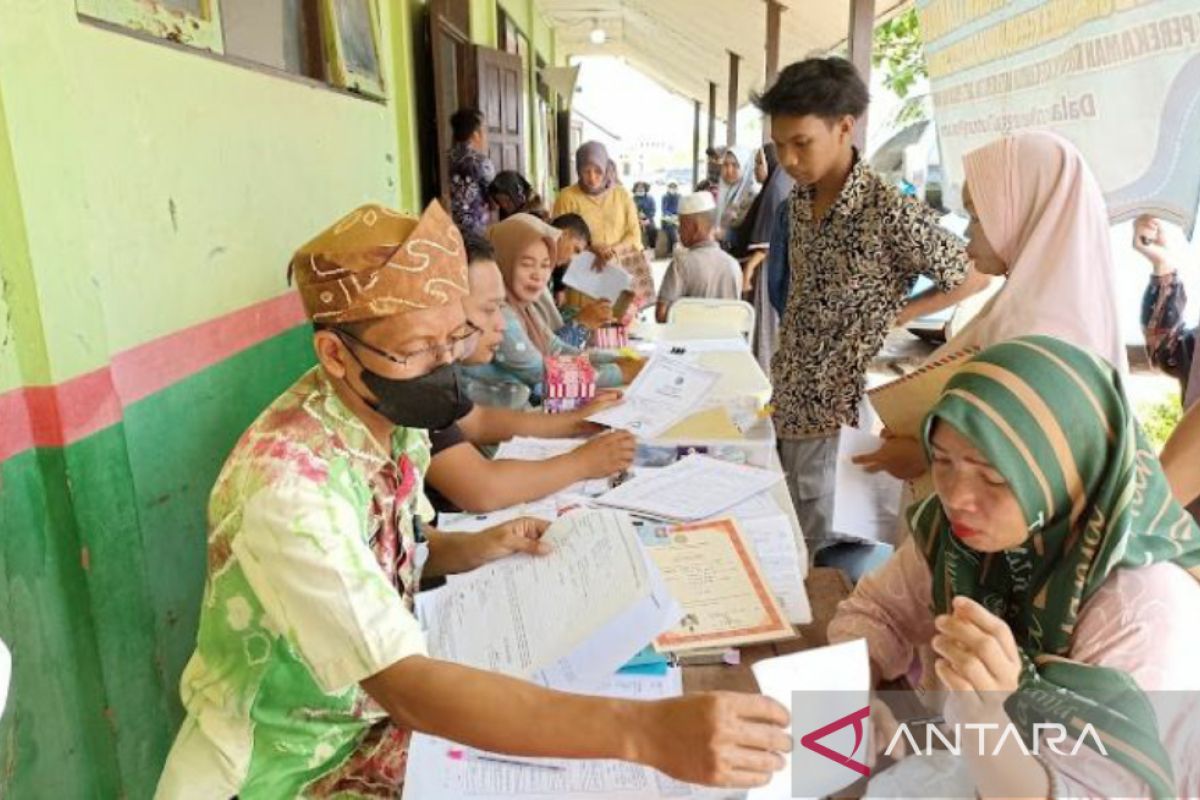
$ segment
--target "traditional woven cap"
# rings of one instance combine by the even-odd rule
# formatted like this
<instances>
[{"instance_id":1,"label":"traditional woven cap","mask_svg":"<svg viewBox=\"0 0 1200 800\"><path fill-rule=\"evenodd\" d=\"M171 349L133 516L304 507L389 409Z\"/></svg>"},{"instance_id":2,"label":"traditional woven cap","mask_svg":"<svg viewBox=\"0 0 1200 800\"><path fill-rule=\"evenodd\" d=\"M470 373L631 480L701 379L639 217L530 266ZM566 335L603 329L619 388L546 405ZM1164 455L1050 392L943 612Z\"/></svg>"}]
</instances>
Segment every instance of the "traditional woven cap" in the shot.
<instances>
[{"instance_id":1,"label":"traditional woven cap","mask_svg":"<svg viewBox=\"0 0 1200 800\"><path fill-rule=\"evenodd\" d=\"M294 278L310 321L327 324L351 323L443 306L459 301L468 293L467 262L461 235L439 203L434 200L418 219L376 204L359 207L297 250L289 265L289 276Z\"/></svg>"}]
</instances>

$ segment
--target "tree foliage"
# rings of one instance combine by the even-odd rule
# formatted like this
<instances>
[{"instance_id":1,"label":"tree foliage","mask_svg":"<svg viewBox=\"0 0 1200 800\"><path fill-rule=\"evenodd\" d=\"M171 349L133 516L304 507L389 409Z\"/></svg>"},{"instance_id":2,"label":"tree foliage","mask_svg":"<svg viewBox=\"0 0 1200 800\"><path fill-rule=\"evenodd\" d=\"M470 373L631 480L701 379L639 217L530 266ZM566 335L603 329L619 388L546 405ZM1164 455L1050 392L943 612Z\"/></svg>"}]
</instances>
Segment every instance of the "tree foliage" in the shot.
<instances>
[{"instance_id":1,"label":"tree foliage","mask_svg":"<svg viewBox=\"0 0 1200 800\"><path fill-rule=\"evenodd\" d=\"M874 67L882 70L884 85L905 102L898 115L897 123L914 122L928 117L928 98L926 94L910 96L914 86L928 75L918 16L915 8L911 8L876 27L874 34L872 61Z\"/></svg>"}]
</instances>

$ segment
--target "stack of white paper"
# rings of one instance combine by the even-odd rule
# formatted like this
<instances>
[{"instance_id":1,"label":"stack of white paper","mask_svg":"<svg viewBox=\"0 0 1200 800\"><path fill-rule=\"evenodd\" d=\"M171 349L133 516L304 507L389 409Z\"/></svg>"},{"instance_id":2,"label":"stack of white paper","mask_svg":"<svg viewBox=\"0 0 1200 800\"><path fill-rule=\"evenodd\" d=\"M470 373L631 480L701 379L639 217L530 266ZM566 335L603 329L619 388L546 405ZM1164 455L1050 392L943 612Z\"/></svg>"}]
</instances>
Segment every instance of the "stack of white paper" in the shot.
<instances>
[{"instance_id":1,"label":"stack of white paper","mask_svg":"<svg viewBox=\"0 0 1200 800\"><path fill-rule=\"evenodd\" d=\"M834 511L831 528L834 533L861 540L891 542L896 533L903 483L886 472L870 473L852 461L854 457L875 452L882 446L884 440L858 429L843 426L840 432L836 468Z\"/></svg>"},{"instance_id":2,"label":"stack of white paper","mask_svg":"<svg viewBox=\"0 0 1200 800\"><path fill-rule=\"evenodd\" d=\"M542 538L553 550L546 556L515 555L449 580L444 588L418 595L418 614L427 630L428 650L433 657L551 685L588 688L606 679L653 639L678 621L680 613L656 569L647 559L628 516L612 511L577 512L555 522Z\"/></svg>"},{"instance_id":3,"label":"stack of white paper","mask_svg":"<svg viewBox=\"0 0 1200 800\"><path fill-rule=\"evenodd\" d=\"M670 520L692 521L710 518L747 500L782 480L782 473L725 462L695 453L650 475L636 477L595 499L598 504L624 509Z\"/></svg>"},{"instance_id":4,"label":"stack of white paper","mask_svg":"<svg viewBox=\"0 0 1200 800\"><path fill-rule=\"evenodd\" d=\"M615 303L619 298L622 292L630 288L633 278L631 274L619 266L613 265L597 271L594 267L596 256L590 252L585 252L573 257L563 277L563 283L594 299L605 300Z\"/></svg>"},{"instance_id":5,"label":"stack of white paper","mask_svg":"<svg viewBox=\"0 0 1200 800\"><path fill-rule=\"evenodd\" d=\"M625 392L621 403L598 412L588 417L590 421L613 428L627 430L642 438L651 439L664 433L701 406L721 377L720 373L691 364L681 357L658 354L652 357Z\"/></svg>"}]
</instances>

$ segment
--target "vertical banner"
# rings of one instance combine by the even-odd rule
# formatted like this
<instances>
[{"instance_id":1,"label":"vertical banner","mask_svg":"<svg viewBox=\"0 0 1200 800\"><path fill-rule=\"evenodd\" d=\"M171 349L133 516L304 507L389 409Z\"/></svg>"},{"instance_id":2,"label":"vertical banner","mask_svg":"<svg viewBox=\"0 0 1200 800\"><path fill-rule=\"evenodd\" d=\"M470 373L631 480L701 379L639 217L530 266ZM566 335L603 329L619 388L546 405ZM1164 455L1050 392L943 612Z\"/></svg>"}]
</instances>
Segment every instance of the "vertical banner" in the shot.
<instances>
[{"instance_id":1,"label":"vertical banner","mask_svg":"<svg viewBox=\"0 0 1200 800\"><path fill-rule=\"evenodd\" d=\"M1026 129L1051 129L1071 140L1082 151L1104 190L1113 223L1147 212L1177 223L1192 233L1200 194L1200 4L1195 0L916 0L924 39L949 201L960 202L963 154L1003 135Z\"/></svg>"}]
</instances>

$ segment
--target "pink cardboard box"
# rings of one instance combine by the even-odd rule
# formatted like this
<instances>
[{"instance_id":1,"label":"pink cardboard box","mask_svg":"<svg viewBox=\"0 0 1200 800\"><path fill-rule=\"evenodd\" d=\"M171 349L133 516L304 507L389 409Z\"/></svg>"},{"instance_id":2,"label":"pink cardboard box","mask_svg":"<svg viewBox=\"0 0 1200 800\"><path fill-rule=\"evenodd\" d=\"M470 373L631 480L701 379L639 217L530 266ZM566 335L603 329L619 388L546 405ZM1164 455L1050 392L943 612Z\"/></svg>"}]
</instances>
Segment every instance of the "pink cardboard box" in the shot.
<instances>
[{"instance_id":1,"label":"pink cardboard box","mask_svg":"<svg viewBox=\"0 0 1200 800\"><path fill-rule=\"evenodd\" d=\"M544 397L547 409L560 411L573 410L585 404L596 395L596 372L586 354L576 356L550 356L545 359Z\"/></svg>"}]
</instances>

